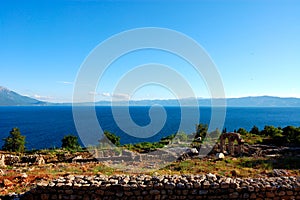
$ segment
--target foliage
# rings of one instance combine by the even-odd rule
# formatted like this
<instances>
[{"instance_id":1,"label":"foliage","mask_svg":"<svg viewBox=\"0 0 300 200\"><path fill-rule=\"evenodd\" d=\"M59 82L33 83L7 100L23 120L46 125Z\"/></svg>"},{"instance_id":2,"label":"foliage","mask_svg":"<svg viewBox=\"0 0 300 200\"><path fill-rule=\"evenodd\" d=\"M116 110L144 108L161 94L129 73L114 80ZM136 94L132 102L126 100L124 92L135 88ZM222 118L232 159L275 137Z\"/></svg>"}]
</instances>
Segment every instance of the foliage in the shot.
<instances>
[{"instance_id":1,"label":"foliage","mask_svg":"<svg viewBox=\"0 0 300 200\"><path fill-rule=\"evenodd\" d=\"M62 148L64 148L68 150L79 150L80 148L80 146L78 142L78 137L73 135L66 135L62 140Z\"/></svg>"},{"instance_id":2,"label":"foliage","mask_svg":"<svg viewBox=\"0 0 300 200\"><path fill-rule=\"evenodd\" d=\"M135 151L141 153L145 153L157 150L157 149L165 147L163 146L165 145L159 142L140 142L142 143L132 144L128 144L124 145L125 148L129 150Z\"/></svg>"},{"instance_id":3,"label":"foliage","mask_svg":"<svg viewBox=\"0 0 300 200\"><path fill-rule=\"evenodd\" d=\"M206 124L197 124L196 127L196 133L195 137L196 139L200 137L202 140L205 138L208 130L208 125Z\"/></svg>"},{"instance_id":4,"label":"foliage","mask_svg":"<svg viewBox=\"0 0 300 200\"><path fill-rule=\"evenodd\" d=\"M259 128L258 127L254 125L250 131L251 134L255 134L256 135L260 134Z\"/></svg>"},{"instance_id":5,"label":"foliage","mask_svg":"<svg viewBox=\"0 0 300 200\"><path fill-rule=\"evenodd\" d=\"M262 129L261 134L266 135L264 136L269 136L273 137L274 136L282 133L282 130L279 128L277 128L273 126L265 126L263 130Z\"/></svg>"},{"instance_id":6,"label":"foliage","mask_svg":"<svg viewBox=\"0 0 300 200\"><path fill-rule=\"evenodd\" d=\"M21 152L21 153L25 151L25 136L22 136L19 129L18 128L14 128L10 131L10 135L6 138L2 139L4 140L4 144L2 148L4 150L14 152Z\"/></svg>"},{"instance_id":7,"label":"foliage","mask_svg":"<svg viewBox=\"0 0 300 200\"><path fill-rule=\"evenodd\" d=\"M169 135L165 137L161 138L160 143L166 145L170 144L175 137L177 135L174 134L170 134L172 135Z\"/></svg>"},{"instance_id":8,"label":"foliage","mask_svg":"<svg viewBox=\"0 0 300 200\"><path fill-rule=\"evenodd\" d=\"M253 126L249 133L244 129L242 128L238 129L238 131L242 136L246 143L253 144L258 143L271 144L279 146L288 145L300 145L300 127L288 126L284 128L271 126L267 125L267 127L266 125L262 131L260 131L257 126Z\"/></svg>"},{"instance_id":9,"label":"foliage","mask_svg":"<svg viewBox=\"0 0 300 200\"><path fill-rule=\"evenodd\" d=\"M254 144L262 143L263 141L263 136L261 135L253 134L249 132L249 133L247 132L246 134L242 135L241 135L244 141L249 144L251 145Z\"/></svg>"},{"instance_id":10,"label":"foliage","mask_svg":"<svg viewBox=\"0 0 300 200\"><path fill-rule=\"evenodd\" d=\"M286 145L300 145L300 136L299 138L300 132L300 127L288 126L284 128L283 129L279 127L277 128L273 126L265 126L264 130L261 131L261 135L262 134L269 137L266 140L265 138L265 143L271 143L279 146Z\"/></svg>"},{"instance_id":11,"label":"foliage","mask_svg":"<svg viewBox=\"0 0 300 200\"><path fill-rule=\"evenodd\" d=\"M180 132L176 134L176 136L179 140L183 142L187 142L188 140L188 135L183 132Z\"/></svg>"},{"instance_id":12,"label":"foliage","mask_svg":"<svg viewBox=\"0 0 300 200\"><path fill-rule=\"evenodd\" d=\"M105 134L106 138L110 140L112 144L114 144L116 146L120 146L120 137L114 134L115 133L111 133L108 131L104 131L104 136Z\"/></svg>"},{"instance_id":13,"label":"foliage","mask_svg":"<svg viewBox=\"0 0 300 200\"><path fill-rule=\"evenodd\" d=\"M237 134L238 133L242 135L246 135L248 133L246 129L242 128L240 128L237 130Z\"/></svg>"},{"instance_id":14,"label":"foliage","mask_svg":"<svg viewBox=\"0 0 300 200\"><path fill-rule=\"evenodd\" d=\"M290 126L286 126L288 127L283 128L283 133L282 133L285 138L285 140L287 143L291 143L300 144L300 127L296 128L298 127Z\"/></svg>"}]
</instances>

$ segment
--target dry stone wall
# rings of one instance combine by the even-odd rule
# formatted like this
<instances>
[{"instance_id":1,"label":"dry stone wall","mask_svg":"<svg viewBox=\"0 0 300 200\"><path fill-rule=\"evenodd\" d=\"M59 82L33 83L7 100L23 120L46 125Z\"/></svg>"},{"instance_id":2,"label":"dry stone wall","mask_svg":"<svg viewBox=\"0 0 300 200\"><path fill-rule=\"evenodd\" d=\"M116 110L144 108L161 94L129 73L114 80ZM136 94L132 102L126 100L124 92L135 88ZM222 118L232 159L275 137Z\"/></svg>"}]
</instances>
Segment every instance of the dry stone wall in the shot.
<instances>
[{"instance_id":1,"label":"dry stone wall","mask_svg":"<svg viewBox=\"0 0 300 200\"><path fill-rule=\"evenodd\" d=\"M180 176L174 175L156 176L138 175L134 176L124 175L111 176L109 177L102 175L91 176L71 175L59 178L50 183L39 183L35 188L21 196L20 199L36 199L40 200L51 199L83 199L87 200L98 199L114 200L123 199L148 200L169 199L268 199L272 200L293 199L300 199L300 177L289 177L283 176L279 177L257 178L245 178L247 179L222 177L212 174L204 175L184 175Z\"/></svg>"}]
</instances>

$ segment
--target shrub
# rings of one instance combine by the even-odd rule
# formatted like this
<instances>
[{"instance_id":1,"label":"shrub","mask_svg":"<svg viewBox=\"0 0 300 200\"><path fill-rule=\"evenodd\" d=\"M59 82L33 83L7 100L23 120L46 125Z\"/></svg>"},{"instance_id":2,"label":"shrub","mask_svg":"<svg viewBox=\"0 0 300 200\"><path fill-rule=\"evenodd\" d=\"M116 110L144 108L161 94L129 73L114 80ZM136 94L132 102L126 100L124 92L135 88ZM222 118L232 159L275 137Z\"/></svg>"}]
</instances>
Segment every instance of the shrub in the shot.
<instances>
[{"instance_id":1,"label":"shrub","mask_svg":"<svg viewBox=\"0 0 300 200\"><path fill-rule=\"evenodd\" d=\"M203 142L203 140L206 136L208 129L208 125L206 124L197 124L196 127L196 132L195 139L200 138L201 138Z\"/></svg>"},{"instance_id":2,"label":"shrub","mask_svg":"<svg viewBox=\"0 0 300 200\"><path fill-rule=\"evenodd\" d=\"M14 128L10 131L10 135L6 138L2 139L4 140L4 144L2 148L4 150L14 152L21 152L21 153L25 151L25 136L22 136L19 129L18 128Z\"/></svg>"},{"instance_id":3,"label":"shrub","mask_svg":"<svg viewBox=\"0 0 300 200\"><path fill-rule=\"evenodd\" d=\"M64 148L68 150L76 150L80 149L80 146L78 142L78 137L73 135L66 135L62 140L62 148Z\"/></svg>"},{"instance_id":4,"label":"shrub","mask_svg":"<svg viewBox=\"0 0 300 200\"><path fill-rule=\"evenodd\" d=\"M247 133L248 133L246 129L242 128L240 128L237 130L237 134L238 133L242 135L247 135Z\"/></svg>"},{"instance_id":5,"label":"shrub","mask_svg":"<svg viewBox=\"0 0 300 200\"><path fill-rule=\"evenodd\" d=\"M112 144L116 145L117 147L120 146L120 137L115 135L116 134L111 133L108 131L104 131L104 136L105 134L106 138L110 140Z\"/></svg>"},{"instance_id":6,"label":"shrub","mask_svg":"<svg viewBox=\"0 0 300 200\"><path fill-rule=\"evenodd\" d=\"M258 127L254 125L250 131L251 134L255 134L256 135L260 134L259 128Z\"/></svg>"}]
</instances>

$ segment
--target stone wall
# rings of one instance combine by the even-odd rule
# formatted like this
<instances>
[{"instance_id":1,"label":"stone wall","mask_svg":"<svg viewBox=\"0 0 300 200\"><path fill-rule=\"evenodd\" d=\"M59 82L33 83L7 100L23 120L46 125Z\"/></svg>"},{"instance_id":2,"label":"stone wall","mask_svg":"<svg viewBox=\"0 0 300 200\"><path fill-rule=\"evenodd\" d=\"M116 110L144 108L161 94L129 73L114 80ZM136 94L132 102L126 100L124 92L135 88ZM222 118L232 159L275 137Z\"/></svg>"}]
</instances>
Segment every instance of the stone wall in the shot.
<instances>
[{"instance_id":1,"label":"stone wall","mask_svg":"<svg viewBox=\"0 0 300 200\"><path fill-rule=\"evenodd\" d=\"M51 199L112 199L110 200L125 199L147 200L154 199L264 199L277 200L288 199L300 199L300 177L289 177L283 176L279 177L257 178L245 178L247 179L222 177L212 174L205 175L185 175L180 176L174 175L156 176L138 175L134 176L124 175L111 176L109 177L102 175L91 176L71 175L61 177L50 183L39 183L35 188L21 196L20 199L36 199L40 200Z\"/></svg>"}]
</instances>

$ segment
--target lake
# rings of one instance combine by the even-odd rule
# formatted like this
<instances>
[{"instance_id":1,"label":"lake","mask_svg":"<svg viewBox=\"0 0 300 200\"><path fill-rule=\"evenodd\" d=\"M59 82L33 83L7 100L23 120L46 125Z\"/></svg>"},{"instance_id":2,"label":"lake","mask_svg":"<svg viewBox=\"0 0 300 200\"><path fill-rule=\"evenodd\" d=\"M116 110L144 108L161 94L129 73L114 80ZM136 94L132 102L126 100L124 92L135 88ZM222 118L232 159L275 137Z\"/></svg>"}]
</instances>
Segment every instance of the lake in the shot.
<instances>
[{"instance_id":1,"label":"lake","mask_svg":"<svg viewBox=\"0 0 300 200\"><path fill-rule=\"evenodd\" d=\"M0 107L0 138L4 138L8 136L10 130L14 127L18 127L22 134L26 136L26 149L37 149L55 147L60 147L63 136L69 134L77 135L72 113L72 106L45 106L23 107L13 106L11 107ZM296 126L300 126L300 107L294 108L288 107L284 108L272 107L261 108L245 107L228 107L226 111L226 117L224 127L229 131L240 128L244 128L249 131L255 125L262 129L267 125L273 125L277 127L284 127L289 125ZM211 116L211 107L203 107L199 108L200 112L200 118L199 122L191 120L189 126L185 126L179 131L179 126L181 118L181 111L180 107L164 107L167 116L166 121L158 133L153 136L146 138L135 137L127 134L119 128L114 119L111 107L105 106L95 108L100 126L103 130L107 130L120 136L121 138L121 143L133 143L145 141L159 141L160 138L180 131L191 133L195 131L195 126L198 122L209 124ZM151 121L149 114L149 107L144 107L130 107L129 109L132 120L139 126L147 126ZM161 117L159 112L156 117L154 111L152 120ZM2 147L4 141L0 140L0 146ZM124 109L123 107L115 109ZM182 108L185 109L192 109L190 108Z\"/></svg>"}]
</instances>

